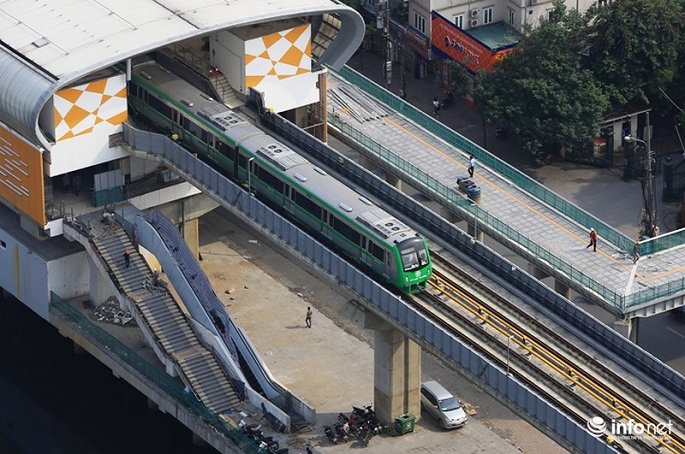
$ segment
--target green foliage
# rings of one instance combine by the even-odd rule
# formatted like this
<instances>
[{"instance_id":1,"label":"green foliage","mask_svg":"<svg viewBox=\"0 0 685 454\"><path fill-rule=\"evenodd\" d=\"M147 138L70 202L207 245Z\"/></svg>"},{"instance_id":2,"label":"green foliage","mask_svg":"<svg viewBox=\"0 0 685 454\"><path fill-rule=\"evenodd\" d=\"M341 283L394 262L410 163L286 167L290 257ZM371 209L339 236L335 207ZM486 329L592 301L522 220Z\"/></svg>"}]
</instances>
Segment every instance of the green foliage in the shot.
<instances>
[{"instance_id":1,"label":"green foliage","mask_svg":"<svg viewBox=\"0 0 685 454\"><path fill-rule=\"evenodd\" d=\"M597 8L595 20L588 29L588 34L591 38L588 63L595 75L604 85L614 105L622 106L635 103L651 105L662 104L665 100L658 90L671 84L678 77L678 61L683 56L683 23L685 19L682 0L617 0L606 7Z\"/></svg>"},{"instance_id":2,"label":"green foliage","mask_svg":"<svg viewBox=\"0 0 685 454\"><path fill-rule=\"evenodd\" d=\"M608 98L596 81L591 71L583 68L581 55L588 45L583 31L588 19L574 11L567 14L562 2L557 1L549 21L545 21L521 41L517 49L500 63L492 72L479 75L480 83L476 93L476 98L485 118L492 123L506 126L519 136L523 149L537 158L545 149L564 147L577 150L585 149L610 106Z\"/></svg>"},{"instance_id":3,"label":"green foliage","mask_svg":"<svg viewBox=\"0 0 685 454\"><path fill-rule=\"evenodd\" d=\"M471 78L464 66L452 60L448 61L448 66L450 85L448 90L455 98L466 94L469 90Z\"/></svg>"}]
</instances>

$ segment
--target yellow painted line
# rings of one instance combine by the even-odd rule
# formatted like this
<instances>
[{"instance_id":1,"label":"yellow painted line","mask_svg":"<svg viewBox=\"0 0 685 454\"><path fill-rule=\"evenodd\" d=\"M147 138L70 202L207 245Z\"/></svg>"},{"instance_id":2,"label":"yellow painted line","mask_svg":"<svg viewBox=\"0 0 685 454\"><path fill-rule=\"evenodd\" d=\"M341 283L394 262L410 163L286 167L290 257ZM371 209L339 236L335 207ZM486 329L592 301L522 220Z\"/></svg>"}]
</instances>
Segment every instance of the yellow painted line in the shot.
<instances>
[{"instance_id":1,"label":"yellow painted line","mask_svg":"<svg viewBox=\"0 0 685 454\"><path fill-rule=\"evenodd\" d=\"M541 217L545 219L581 242L584 240L580 236L566 227L548 216L543 212L529 205L519 198L515 196L510 192L505 191L501 191L507 196ZM444 152L430 143L425 141L421 138L389 118L385 120L393 124L398 128L410 136L429 147L445 158L455 163L459 163L455 158ZM611 255L600 250L597 251L609 259L613 258ZM495 186L488 178L483 177L490 185ZM589 235L587 240L589 243ZM599 237L598 239L598 246L599 244Z\"/></svg>"},{"instance_id":2,"label":"yellow painted line","mask_svg":"<svg viewBox=\"0 0 685 454\"><path fill-rule=\"evenodd\" d=\"M649 281L654 280L676 273L685 273L685 266L681 266L673 270L667 271L666 271L662 273L647 276L641 275L645 278L642 280Z\"/></svg>"}]
</instances>

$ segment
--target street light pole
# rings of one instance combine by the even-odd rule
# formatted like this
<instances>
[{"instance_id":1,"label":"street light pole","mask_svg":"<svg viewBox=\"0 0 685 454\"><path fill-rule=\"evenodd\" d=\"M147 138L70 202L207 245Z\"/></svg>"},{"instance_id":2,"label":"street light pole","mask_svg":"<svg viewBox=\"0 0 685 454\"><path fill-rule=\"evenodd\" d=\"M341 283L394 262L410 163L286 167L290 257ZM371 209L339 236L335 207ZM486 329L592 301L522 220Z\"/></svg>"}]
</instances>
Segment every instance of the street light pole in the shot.
<instances>
[{"instance_id":1,"label":"street light pole","mask_svg":"<svg viewBox=\"0 0 685 454\"><path fill-rule=\"evenodd\" d=\"M642 225L643 233L648 236L653 237L658 234L657 214L656 203L656 195L654 189L654 176L652 169L654 159L653 152L651 148L651 127L649 119L649 112L646 112L646 131L645 136L646 140L635 138L629 135L624 137L624 140L629 143L636 142L640 143L644 146L646 155L643 161L645 165L645 176L642 180L643 200L644 207L643 208Z\"/></svg>"}]
</instances>

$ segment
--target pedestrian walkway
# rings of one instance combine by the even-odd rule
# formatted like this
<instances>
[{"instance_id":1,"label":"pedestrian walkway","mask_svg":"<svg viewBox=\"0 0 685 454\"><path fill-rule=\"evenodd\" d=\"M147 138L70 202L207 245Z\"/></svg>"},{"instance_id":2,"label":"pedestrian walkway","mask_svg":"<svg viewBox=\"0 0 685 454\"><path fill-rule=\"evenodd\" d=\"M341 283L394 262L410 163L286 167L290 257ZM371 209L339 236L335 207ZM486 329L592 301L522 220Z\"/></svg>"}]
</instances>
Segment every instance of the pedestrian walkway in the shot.
<instances>
[{"instance_id":1,"label":"pedestrian walkway","mask_svg":"<svg viewBox=\"0 0 685 454\"><path fill-rule=\"evenodd\" d=\"M572 284L575 290L618 315L646 315L657 298L669 296L672 304L680 304L685 288L685 255L680 247L654 254L645 255L634 265L632 261L632 241L629 252L605 241L600 228L597 252L584 248L589 241L589 226L583 226L517 185L530 183L523 178L516 181L502 177L499 169L494 170L477 161L474 180L481 189L480 203L475 209L463 211L467 218L478 223L479 228L516 250L539 267ZM467 175L468 158L471 150L460 149L449 144L413 121L386 107L389 113L382 117L359 120L355 114L346 109L339 109L333 113L343 132L349 127L355 131L355 137L362 133L365 141L373 142L374 156L408 177L406 181L412 181L411 171L428 175L436 182L423 191L432 191L444 200L461 196L456 186L456 178ZM329 91L351 90L350 84L333 73L329 79ZM564 205L564 209L579 212L588 220L593 217L556 195ZM426 92L426 105L420 106L426 111L431 111L431 92ZM431 124L432 120L418 113L423 125ZM413 184L423 186L414 178ZM667 304L657 310L669 309Z\"/></svg>"}]
</instances>

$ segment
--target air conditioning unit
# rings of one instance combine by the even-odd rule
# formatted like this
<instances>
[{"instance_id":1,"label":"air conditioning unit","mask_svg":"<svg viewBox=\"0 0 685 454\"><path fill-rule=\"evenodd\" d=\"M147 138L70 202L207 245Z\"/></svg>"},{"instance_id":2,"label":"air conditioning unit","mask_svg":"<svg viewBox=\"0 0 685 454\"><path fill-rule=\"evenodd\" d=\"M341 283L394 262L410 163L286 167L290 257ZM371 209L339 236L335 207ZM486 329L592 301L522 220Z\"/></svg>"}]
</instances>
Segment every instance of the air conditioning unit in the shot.
<instances>
[{"instance_id":1,"label":"air conditioning unit","mask_svg":"<svg viewBox=\"0 0 685 454\"><path fill-rule=\"evenodd\" d=\"M479 11L477 10L471 10L470 12L470 16L473 18L477 18L479 14Z\"/></svg>"},{"instance_id":2,"label":"air conditioning unit","mask_svg":"<svg viewBox=\"0 0 685 454\"><path fill-rule=\"evenodd\" d=\"M473 27L477 26L479 22L477 19L472 19L470 23L470 26Z\"/></svg>"}]
</instances>

